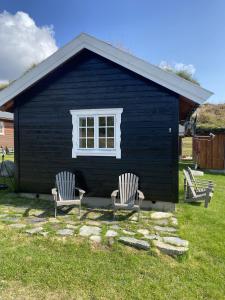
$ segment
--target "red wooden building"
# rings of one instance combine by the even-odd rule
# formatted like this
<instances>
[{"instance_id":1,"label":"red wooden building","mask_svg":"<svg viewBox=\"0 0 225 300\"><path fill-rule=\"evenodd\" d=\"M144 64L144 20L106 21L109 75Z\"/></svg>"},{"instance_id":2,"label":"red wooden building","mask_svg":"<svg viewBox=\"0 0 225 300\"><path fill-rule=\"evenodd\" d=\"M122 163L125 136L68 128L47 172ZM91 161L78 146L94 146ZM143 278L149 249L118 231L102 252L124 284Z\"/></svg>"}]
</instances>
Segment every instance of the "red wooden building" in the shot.
<instances>
[{"instance_id":1,"label":"red wooden building","mask_svg":"<svg viewBox=\"0 0 225 300\"><path fill-rule=\"evenodd\" d=\"M5 149L5 147L12 148L14 147L14 131L13 118L13 114L4 112L0 112L0 148L2 145Z\"/></svg>"}]
</instances>

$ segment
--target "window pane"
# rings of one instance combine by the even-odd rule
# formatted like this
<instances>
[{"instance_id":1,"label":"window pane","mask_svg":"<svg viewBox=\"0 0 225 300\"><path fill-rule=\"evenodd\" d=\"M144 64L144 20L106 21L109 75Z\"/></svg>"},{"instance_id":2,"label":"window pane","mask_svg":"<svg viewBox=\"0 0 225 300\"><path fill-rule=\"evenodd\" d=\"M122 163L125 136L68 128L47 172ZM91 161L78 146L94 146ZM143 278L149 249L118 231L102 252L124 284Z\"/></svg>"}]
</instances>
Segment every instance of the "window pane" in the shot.
<instances>
[{"instance_id":1,"label":"window pane","mask_svg":"<svg viewBox=\"0 0 225 300\"><path fill-rule=\"evenodd\" d=\"M107 117L107 126L114 126L114 117Z\"/></svg>"},{"instance_id":2,"label":"window pane","mask_svg":"<svg viewBox=\"0 0 225 300\"><path fill-rule=\"evenodd\" d=\"M99 138L99 148L106 148L106 139L104 138Z\"/></svg>"},{"instance_id":3,"label":"window pane","mask_svg":"<svg viewBox=\"0 0 225 300\"><path fill-rule=\"evenodd\" d=\"M80 135L80 137L86 137L86 128L81 128L79 129Z\"/></svg>"},{"instance_id":4,"label":"window pane","mask_svg":"<svg viewBox=\"0 0 225 300\"><path fill-rule=\"evenodd\" d=\"M79 148L86 148L86 139L82 139L82 137L79 141Z\"/></svg>"},{"instance_id":5,"label":"window pane","mask_svg":"<svg viewBox=\"0 0 225 300\"><path fill-rule=\"evenodd\" d=\"M108 138L107 141L107 148L114 148L114 139L112 138Z\"/></svg>"},{"instance_id":6,"label":"window pane","mask_svg":"<svg viewBox=\"0 0 225 300\"><path fill-rule=\"evenodd\" d=\"M92 117L88 117L87 120L87 126L89 127L93 127L94 125L94 118Z\"/></svg>"},{"instance_id":7,"label":"window pane","mask_svg":"<svg viewBox=\"0 0 225 300\"><path fill-rule=\"evenodd\" d=\"M89 139L91 138L87 139L87 148L94 148L94 139Z\"/></svg>"},{"instance_id":8,"label":"window pane","mask_svg":"<svg viewBox=\"0 0 225 300\"><path fill-rule=\"evenodd\" d=\"M104 117L99 117L99 126L106 126L106 118Z\"/></svg>"},{"instance_id":9,"label":"window pane","mask_svg":"<svg viewBox=\"0 0 225 300\"><path fill-rule=\"evenodd\" d=\"M87 128L87 137L94 137L94 128Z\"/></svg>"},{"instance_id":10,"label":"window pane","mask_svg":"<svg viewBox=\"0 0 225 300\"><path fill-rule=\"evenodd\" d=\"M79 117L79 126L82 127L86 127L86 118L85 117L81 117L80 119Z\"/></svg>"},{"instance_id":11,"label":"window pane","mask_svg":"<svg viewBox=\"0 0 225 300\"><path fill-rule=\"evenodd\" d=\"M105 137L106 135L106 128L99 128L99 137Z\"/></svg>"},{"instance_id":12,"label":"window pane","mask_svg":"<svg viewBox=\"0 0 225 300\"><path fill-rule=\"evenodd\" d=\"M107 128L107 137L114 137L114 128L113 127L111 128Z\"/></svg>"}]
</instances>

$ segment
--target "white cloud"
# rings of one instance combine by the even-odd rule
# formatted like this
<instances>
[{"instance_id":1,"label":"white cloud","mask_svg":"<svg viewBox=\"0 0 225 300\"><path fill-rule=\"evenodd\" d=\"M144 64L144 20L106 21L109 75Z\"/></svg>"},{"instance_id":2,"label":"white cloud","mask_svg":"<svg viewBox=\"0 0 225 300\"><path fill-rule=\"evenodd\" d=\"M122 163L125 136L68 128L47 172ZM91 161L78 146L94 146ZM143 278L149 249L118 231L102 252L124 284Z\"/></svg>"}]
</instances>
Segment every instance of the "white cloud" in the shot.
<instances>
[{"instance_id":1,"label":"white cloud","mask_svg":"<svg viewBox=\"0 0 225 300\"><path fill-rule=\"evenodd\" d=\"M39 63L57 50L57 48L54 36L53 26L38 27L30 16L26 13L19 11L14 15L13 15L5 11L0 14L0 81L13 80L17 78L29 68L33 65Z\"/></svg>"},{"instance_id":2,"label":"white cloud","mask_svg":"<svg viewBox=\"0 0 225 300\"><path fill-rule=\"evenodd\" d=\"M169 64L169 63L165 61L161 61L159 65L160 68L168 70L183 71L183 70L186 71L193 76L195 74L196 70L196 68L191 64L187 64L187 65L183 63L177 63Z\"/></svg>"}]
</instances>

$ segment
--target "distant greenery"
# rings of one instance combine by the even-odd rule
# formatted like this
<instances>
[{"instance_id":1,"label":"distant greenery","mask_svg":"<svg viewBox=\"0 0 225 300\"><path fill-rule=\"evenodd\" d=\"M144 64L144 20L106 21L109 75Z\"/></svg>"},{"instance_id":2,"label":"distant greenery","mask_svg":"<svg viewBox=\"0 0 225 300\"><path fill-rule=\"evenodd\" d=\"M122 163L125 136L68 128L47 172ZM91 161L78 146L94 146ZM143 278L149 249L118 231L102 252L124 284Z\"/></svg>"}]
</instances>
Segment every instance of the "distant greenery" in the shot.
<instances>
[{"instance_id":1,"label":"distant greenery","mask_svg":"<svg viewBox=\"0 0 225 300\"><path fill-rule=\"evenodd\" d=\"M177 75L182 78L191 82L200 86L200 84L197 79L193 77L192 73L187 70L177 70L173 68L170 66L166 67L163 67L163 69L169 72L171 72Z\"/></svg>"},{"instance_id":2,"label":"distant greenery","mask_svg":"<svg viewBox=\"0 0 225 300\"><path fill-rule=\"evenodd\" d=\"M7 87L8 85L8 83L0 83L0 91Z\"/></svg>"},{"instance_id":3,"label":"distant greenery","mask_svg":"<svg viewBox=\"0 0 225 300\"><path fill-rule=\"evenodd\" d=\"M225 104L220 104L216 105L212 104L205 104L201 106L200 106L195 113L194 116L197 114L197 132L203 131L205 132L209 131L216 132L225 132Z\"/></svg>"}]
</instances>

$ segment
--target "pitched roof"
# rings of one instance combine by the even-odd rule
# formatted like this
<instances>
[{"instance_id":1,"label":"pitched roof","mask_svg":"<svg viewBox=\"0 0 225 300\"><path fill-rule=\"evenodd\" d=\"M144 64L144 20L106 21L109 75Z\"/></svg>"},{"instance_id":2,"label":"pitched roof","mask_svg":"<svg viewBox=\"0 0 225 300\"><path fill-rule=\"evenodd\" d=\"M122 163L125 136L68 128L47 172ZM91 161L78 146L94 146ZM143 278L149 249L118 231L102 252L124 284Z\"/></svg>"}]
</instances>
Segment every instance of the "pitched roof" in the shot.
<instances>
[{"instance_id":1,"label":"pitched roof","mask_svg":"<svg viewBox=\"0 0 225 300\"><path fill-rule=\"evenodd\" d=\"M2 107L8 102L13 99L22 92L38 81L53 70L84 49L87 49L136 73L161 85L189 99L196 103L200 104L206 101L213 93L176 75L170 72L164 70L132 55L107 43L97 39L89 35L83 33L61 48L49 57L11 84L6 88L0 92L0 107Z\"/></svg>"},{"instance_id":2,"label":"pitched roof","mask_svg":"<svg viewBox=\"0 0 225 300\"><path fill-rule=\"evenodd\" d=\"M15 119L14 118L12 113L4 112L0 111L0 119L11 120Z\"/></svg>"}]
</instances>

